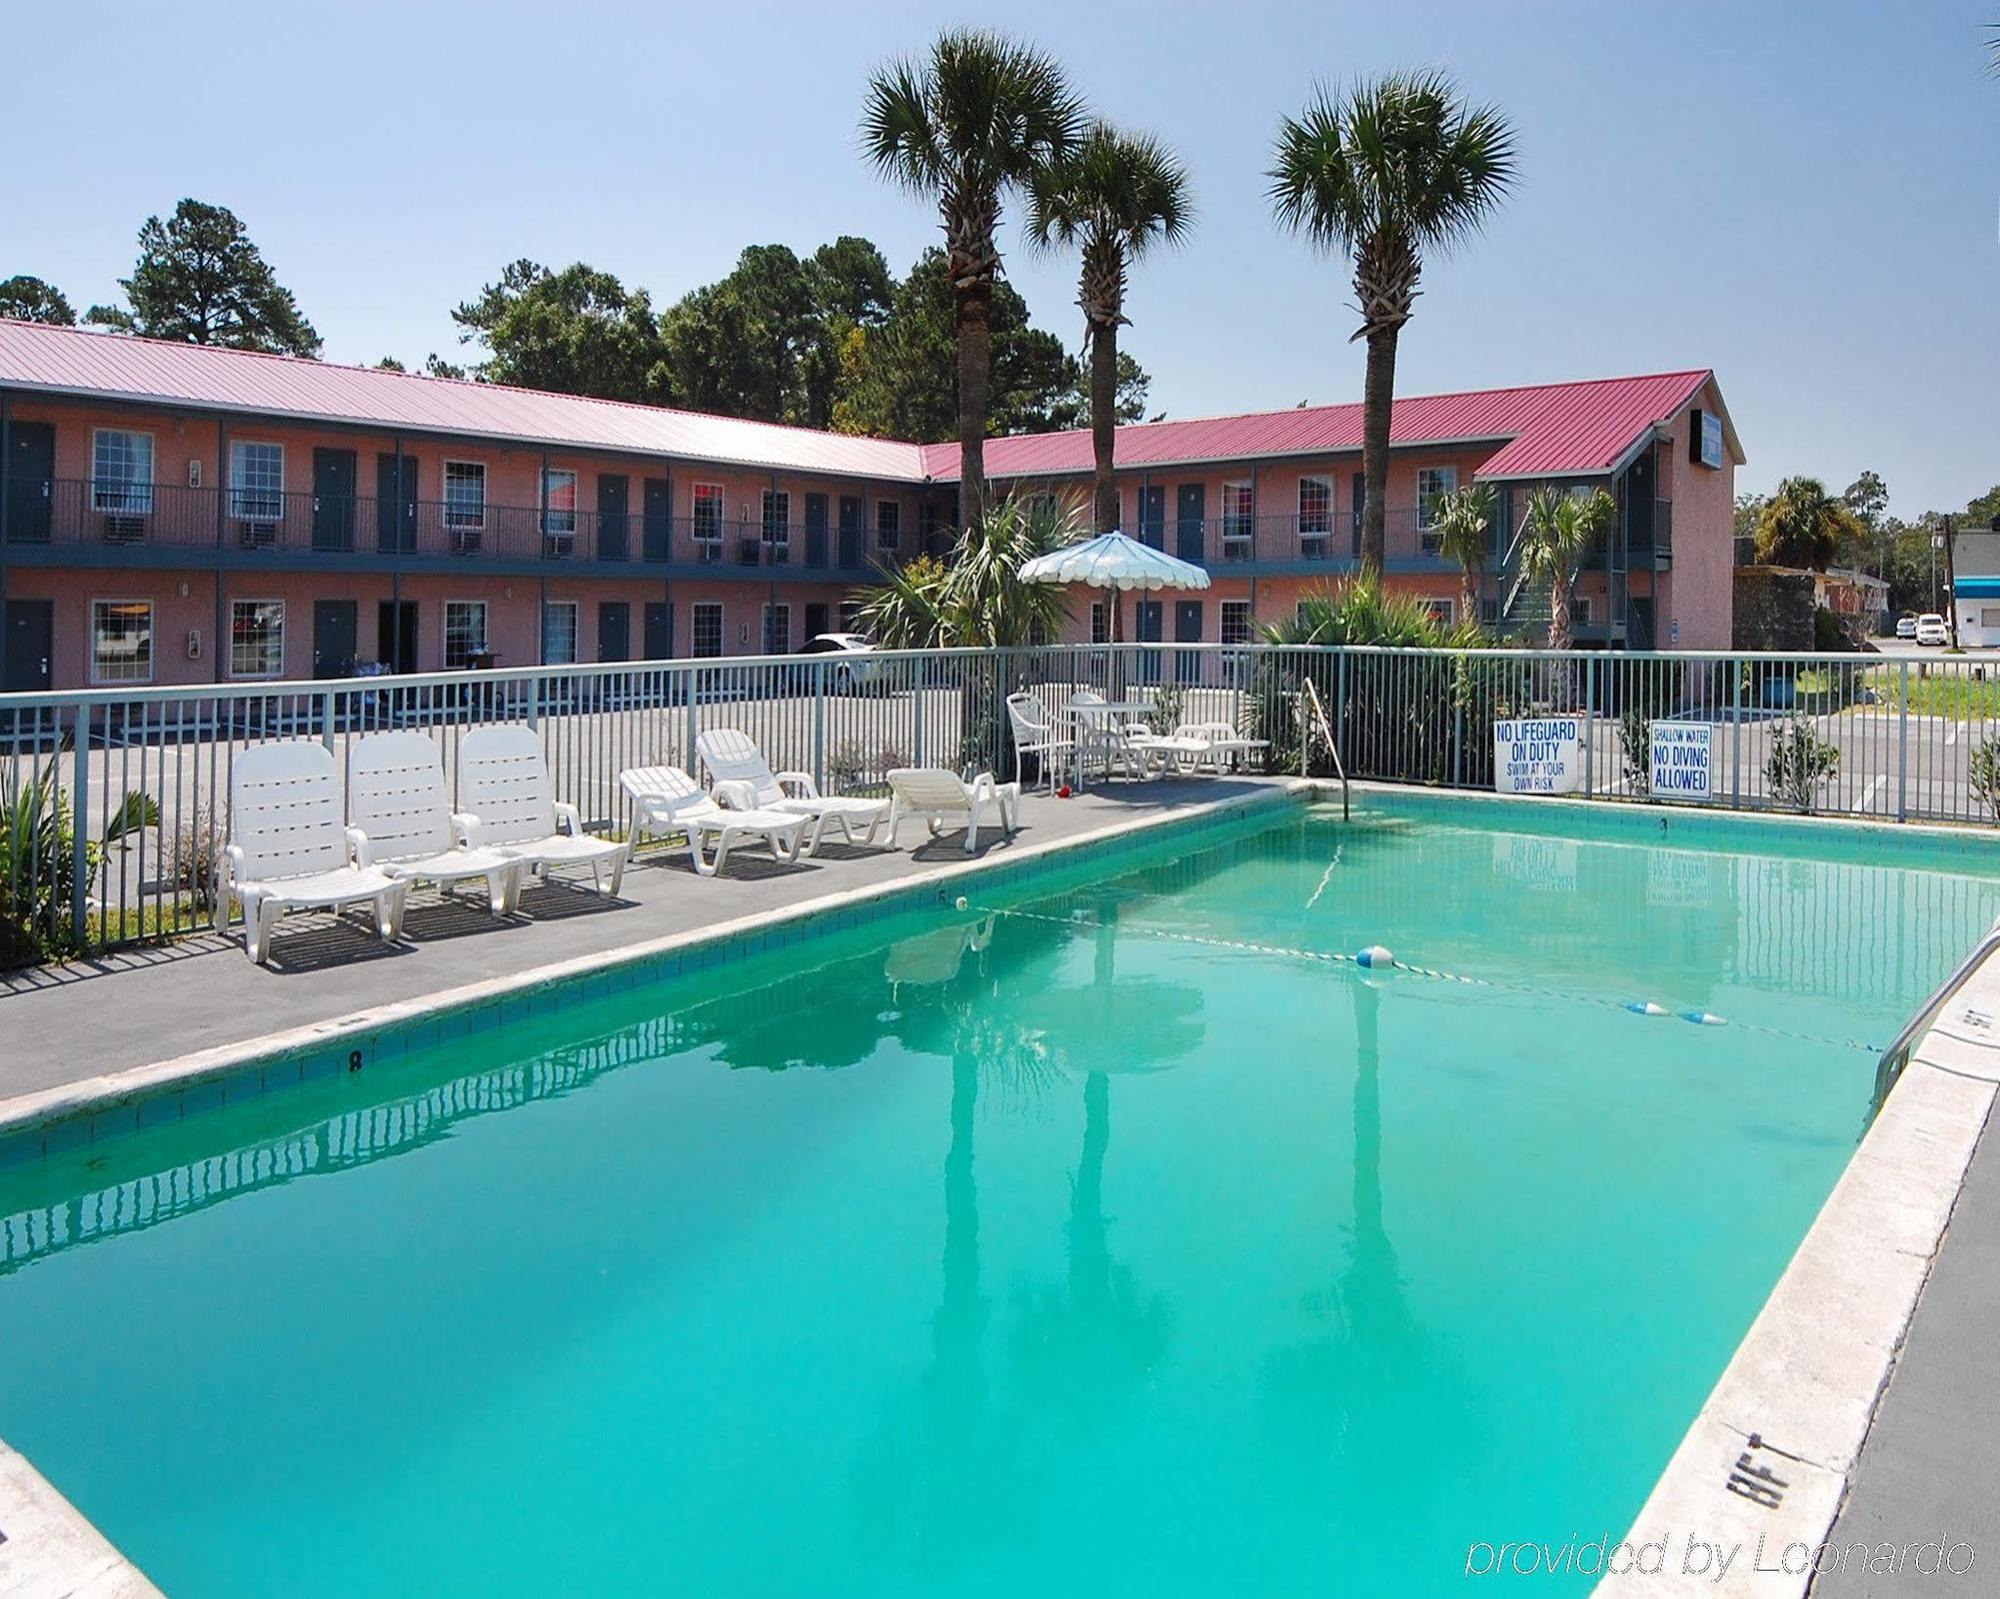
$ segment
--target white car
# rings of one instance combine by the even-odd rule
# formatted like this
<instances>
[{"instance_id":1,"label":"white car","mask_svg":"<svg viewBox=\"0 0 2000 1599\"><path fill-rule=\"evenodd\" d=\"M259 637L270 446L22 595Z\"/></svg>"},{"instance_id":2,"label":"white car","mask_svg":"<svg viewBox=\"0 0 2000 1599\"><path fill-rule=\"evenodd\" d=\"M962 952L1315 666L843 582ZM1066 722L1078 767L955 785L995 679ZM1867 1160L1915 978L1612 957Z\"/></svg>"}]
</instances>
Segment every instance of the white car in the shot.
<instances>
[{"instance_id":1,"label":"white car","mask_svg":"<svg viewBox=\"0 0 2000 1599\"><path fill-rule=\"evenodd\" d=\"M1906 614L1898 619L1895 624L1895 636L1900 639L1914 639L1917 631L1917 618L1913 615Z\"/></svg>"},{"instance_id":2,"label":"white car","mask_svg":"<svg viewBox=\"0 0 2000 1599\"><path fill-rule=\"evenodd\" d=\"M871 659L878 647L866 635L855 633L823 633L805 642L797 653L801 656L829 656L826 680L828 688L836 692L852 692L872 684L880 674L882 664Z\"/></svg>"},{"instance_id":3,"label":"white car","mask_svg":"<svg viewBox=\"0 0 2000 1599\"><path fill-rule=\"evenodd\" d=\"M1925 613L1917 618L1914 637L1919 646L1944 646L1950 641L1945 618L1936 613Z\"/></svg>"}]
</instances>

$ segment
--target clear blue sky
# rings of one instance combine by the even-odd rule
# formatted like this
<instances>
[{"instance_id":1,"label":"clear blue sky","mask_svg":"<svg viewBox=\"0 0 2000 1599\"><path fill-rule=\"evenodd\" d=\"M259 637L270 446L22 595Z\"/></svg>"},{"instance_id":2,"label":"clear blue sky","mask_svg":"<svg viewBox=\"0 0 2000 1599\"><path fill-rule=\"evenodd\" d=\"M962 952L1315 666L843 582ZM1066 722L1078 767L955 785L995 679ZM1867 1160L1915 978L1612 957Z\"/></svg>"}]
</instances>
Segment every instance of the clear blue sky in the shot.
<instances>
[{"instance_id":1,"label":"clear blue sky","mask_svg":"<svg viewBox=\"0 0 2000 1599\"><path fill-rule=\"evenodd\" d=\"M1059 54L1104 113L1167 136L1193 166L1202 216L1191 244L1136 274L1127 344L1155 376L1154 404L1177 417L1359 398L1362 366L1344 272L1273 228L1262 178L1277 117L1302 105L1314 83L1410 64L1443 64L1519 124L1523 183L1502 216L1456 259L1433 266L1402 347L1398 386L1407 393L1682 367L1715 367L1751 460L1738 485L1760 489L1797 470L1842 487L1866 466L1885 475L1898 513L1956 507L2000 478L2000 81L1983 74L1984 25L2000 21L2000 0L1896 0L1881 4L1584 3L1131 5L1020 0L980 13L911 6L485 4L154 7L73 3L15 10L0 123L0 270L49 277L79 306L114 295L142 219L190 194L235 208L340 361L454 350L448 310L516 256L592 262L668 300L724 272L743 244L779 240L805 250L843 231L873 237L900 272L934 234L934 219L863 169L852 132L867 71L952 20L999 21ZM1008 264L1040 323L1076 340L1072 266L1029 258L1008 219Z\"/></svg>"}]
</instances>

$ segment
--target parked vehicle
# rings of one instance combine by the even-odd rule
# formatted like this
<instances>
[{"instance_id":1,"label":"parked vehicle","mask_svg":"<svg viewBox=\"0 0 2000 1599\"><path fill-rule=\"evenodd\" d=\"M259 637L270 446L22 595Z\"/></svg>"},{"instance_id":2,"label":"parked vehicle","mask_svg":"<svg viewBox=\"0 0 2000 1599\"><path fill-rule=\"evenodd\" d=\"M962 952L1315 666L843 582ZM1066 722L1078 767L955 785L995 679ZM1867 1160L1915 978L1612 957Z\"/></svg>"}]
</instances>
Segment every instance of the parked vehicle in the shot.
<instances>
[{"instance_id":1,"label":"parked vehicle","mask_svg":"<svg viewBox=\"0 0 2000 1599\"><path fill-rule=\"evenodd\" d=\"M873 685L880 676L883 663L871 659L878 647L866 635L855 633L823 633L807 641L796 653L802 656L829 656L827 686L837 692L852 692Z\"/></svg>"},{"instance_id":2,"label":"parked vehicle","mask_svg":"<svg viewBox=\"0 0 2000 1599\"><path fill-rule=\"evenodd\" d=\"M1944 646L1950 641L1945 618L1936 613L1925 613L1917 618L1915 629L1915 640L1919 646Z\"/></svg>"},{"instance_id":3,"label":"parked vehicle","mask_svg":"<svg viewBox=\"0 0 2000 1599\"><path fill-rule=\"evenodd\" d=\"M1915 615L1907 614L1898 619L1895 624L1895 636L1901 639L1914 639L1917 631L1917 619Z\"/></svg>"}]
</instances>

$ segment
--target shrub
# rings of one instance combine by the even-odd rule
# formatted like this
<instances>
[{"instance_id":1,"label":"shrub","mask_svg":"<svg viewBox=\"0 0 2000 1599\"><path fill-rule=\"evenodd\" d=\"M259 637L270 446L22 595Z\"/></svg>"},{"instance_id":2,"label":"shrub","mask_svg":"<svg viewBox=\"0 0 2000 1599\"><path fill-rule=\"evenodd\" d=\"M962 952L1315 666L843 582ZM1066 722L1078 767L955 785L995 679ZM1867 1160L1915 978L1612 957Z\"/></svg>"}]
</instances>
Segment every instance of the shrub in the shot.
<instances>
[{"instance_id":1,"label":"shrub","mask_svg":"<svg viewBox=\"0 0 2000 1599\"><path fill-rule=\"evenodd\" d=\"M177 893L185 897L187 907L197 919L205 919L212 912L217 866L224 844L215 816L208 807L198 809L176 829L170 862L170 880Z\"/></svg>"},{"instance_id":2,"label":"shrub","mask_svg":"<svg viewBox=\"0 0 2000 1599\"><path fill-rule=\"evenodd\" d=\"M1969 786L1974 797L1981 801L2000 820L2000 740L1986 738L1971 751L1969 759Z\"/></svg>"},{"instance_id":3,"label":"shrub","mask_svg":"<svg viewBox=\"0 0 2000 1599\"><path fill-rule=\"evenodd\" d=\"M1819 788L1837 773L1841 751L1820 736L1806 719L1796 719L1775 734L1764 770L1772 799L1806 815L1815 811Z\"/></svg>"},{"instance_id":4,"label":"shrub","mask_svg":"<svg viewBox=\"0 0 2000 1599\"><path fill-rule=\"evenodd\" d=\"M0 778L0 965L14 966L75 954L80 946L71 913L76 889L76 839L70 795L56 780L57 761L51 760L30 777L11 764ZM131 790L107 821L101 837L84 845L85 882L95 877L107 847L129 832L158 823L158 807L147 795Z\"/></svg>"},{"instance_id":5,"label":"shrub","mask_svg":"<svg viewBox=\"0 0 2000 1599\"><path fill-rule=\"evenodd\" d=\"M1625 710L1620 725L1621 754L1624 777L1633 793L1643 796L1650 793L1650 784L1652 720L1641 710L1634 708Z\"/></svg>"}]
</instances>

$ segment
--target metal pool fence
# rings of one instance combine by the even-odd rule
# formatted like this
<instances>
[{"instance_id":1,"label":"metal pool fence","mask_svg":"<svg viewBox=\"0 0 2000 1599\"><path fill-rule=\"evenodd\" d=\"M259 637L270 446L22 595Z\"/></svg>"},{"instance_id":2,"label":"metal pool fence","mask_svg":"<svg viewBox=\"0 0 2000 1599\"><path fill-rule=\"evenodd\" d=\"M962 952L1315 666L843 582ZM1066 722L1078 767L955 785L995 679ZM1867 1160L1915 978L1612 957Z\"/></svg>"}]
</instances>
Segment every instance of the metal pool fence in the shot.
<instances>
[{"instance_id":1,"label":"metal pool fence","mask_svg":"<svg viewBox=\"0 0 2000 1599\"><path fill-rule=\"evenodd\" d=\"M911 763L1013 771L1005 696L1026 689L1060 720L1078 691L1151 701L1154 726L1225 721L1269 742L1276 770L1333 770L1319 732L1301 741L1302 684L1314 683L1350 777L1457 788L1495 786L1495 721L1556 717L1577 724L1575 791L1603 802L1666 803L1650 786L1653 723L1694 723L1703 733L1711 805L1897 820L1992 822L2000 783L2000 680L1984 661L1962 657L1437 650L1145 643L1140 644L667 661L204 687L109 688L0 698L0 964L115 947L207 923L212 863L226 834L230 767L239 751L270 739L320 739L336 754L378 728L422 728L435 736L452 783L460 733L483 722L522 721L539 729L557 789L594 830L622 833L630 820L616 777L626 767L664 762L696 769L695 739L705 726L734 725L756 738L776 768L808 771L827 792L877 787L890 767Z\"/></svg>"}]
</instances>

